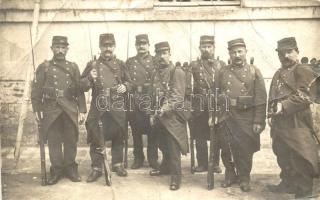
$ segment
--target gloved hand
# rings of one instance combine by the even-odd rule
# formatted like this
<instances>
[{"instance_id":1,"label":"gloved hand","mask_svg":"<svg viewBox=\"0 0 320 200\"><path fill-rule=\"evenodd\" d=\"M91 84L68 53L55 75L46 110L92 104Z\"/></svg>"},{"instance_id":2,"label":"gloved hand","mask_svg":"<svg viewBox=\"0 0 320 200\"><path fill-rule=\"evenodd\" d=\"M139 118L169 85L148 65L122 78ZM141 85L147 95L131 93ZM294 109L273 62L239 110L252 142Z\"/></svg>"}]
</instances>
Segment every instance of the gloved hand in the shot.
<instances>
[{"instance_id":1,"label":"gloved hand","mask_svg":"<svg viewBox=\"0 0 320 200\"><path fill-rule=\"evenodd\" d=\"M262 131L263 130L262 125L258 124L253 124L253 132L256 134L260 134Z\"/></svg>"}]
</instances>

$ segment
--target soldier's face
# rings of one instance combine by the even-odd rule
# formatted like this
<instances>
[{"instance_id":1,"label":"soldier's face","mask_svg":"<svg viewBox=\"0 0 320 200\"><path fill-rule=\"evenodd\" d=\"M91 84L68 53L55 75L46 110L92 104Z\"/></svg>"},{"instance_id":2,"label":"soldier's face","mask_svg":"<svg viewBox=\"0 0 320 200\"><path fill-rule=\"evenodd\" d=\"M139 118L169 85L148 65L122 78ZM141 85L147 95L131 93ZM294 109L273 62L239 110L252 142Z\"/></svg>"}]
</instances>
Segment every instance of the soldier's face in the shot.
<instances>
[{"instance_id":1,"label":"soldier's face","mask_svg":"<svg viewBox=\"0 0 320 200\"><path fill-rule=\"evenodd\" d=\"M64 60L66 56L68 50L68 46L65 44L53 44L51 47L51 49L53 53L55 59L60 60Z\"/></svg>"},{"instance_id":2,"label":"soldier's face","mask_svg":"<svg viewBox=\"0 0 320 200\"><path fill-rule=\"evenodd\" d=\"M231 59L232 64L239 66L243 66L243 65L246 61L246 57L247 51L245 47L241 46L234 46L236 47L232 47L229 51L230 61Z\"/></svg>"},{"instance_id":3,"label":"soldier's face","mask_svg":"<svg viewBox=\"0 0 320 200\"><path fill-rule=\"evenodd\" d=\"M137 43L136 45L136 49L138 54L145 54L149 52L149 44L147 43Z\"/></svg>"},{"instance_id":4,"label":"soldier's face","mask_svg":"<svg viewBox=\"0 0 320 200\"><path fill-rule=\"evenodd\" d=\"M213 57L214 56L214 52L215 48L213 44L201 44L199 48L201 53L201 57L205 59L208 59Z\"/></svg>"},{"instance_id":5,"label":"soldier's face","mask_svg":"<svg viewBox=\"0 0 320 200\"><path fill-rule=\"evenodd\" d=\"M161 51L156 53L156 57L158 58L160 66L161 65L166 65L170 63L170 57L171 55L169 50L164 50L166 51Z\"/></svg>"},{"instance_id":6,"label":"soldier's face","mask_svg":"<svg viewBox=\"0 0 320 200\"><path fill-rule=\"evenodd\" d=\"M101 53L101 56L104 58L109 58L113 56L113 53L115 49L115 45L111 43L106 43L100 46Z\"/></svg>"},{"instance_id":7,"label":"soldier's face","mask_svg":"<svg viewBox=\"0 0 320 200\"><path fill-rule=\"evenodd\" d=\"M289 49L287 50L279 50L278 52L278 56L281 63L283 67L289 67L293 65L298 62L298 51L294 49Z\"/></svg>"}]
</instances>

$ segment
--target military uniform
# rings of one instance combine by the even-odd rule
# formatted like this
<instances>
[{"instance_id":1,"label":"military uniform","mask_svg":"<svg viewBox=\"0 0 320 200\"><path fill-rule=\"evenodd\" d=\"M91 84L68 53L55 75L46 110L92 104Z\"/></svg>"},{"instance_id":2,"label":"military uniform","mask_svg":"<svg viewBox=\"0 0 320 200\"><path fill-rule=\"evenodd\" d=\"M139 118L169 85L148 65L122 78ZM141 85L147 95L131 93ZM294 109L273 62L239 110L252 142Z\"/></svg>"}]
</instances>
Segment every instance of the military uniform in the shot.
<instances>
[{"instance_id":1,"label":"military uniform","mask_svg":"<svg viewBox=\"0 0 320 200\"><path fill-rule=\"evenodd\" d=\"M250 190L249 182L252 165L252 158L254 153L260 149L260 137L259 133L254 133L253 128L254 124L258 124L262 127L261 131L265 128L266 102L267 98L264 80L258 68L251 64L244 63L241 67L233 64L228 65L221 69L215 76L216 86L219 96L224 95L230 104L226 107L222 108L225 103L224 99L217 101L221 111L217 112L218 118L217 131L219 140L223 143L222 148L222 160L226 168L225 178L228 182L231 177L234 178L234 167L230 161L233 160L240 179L241 190L246 191ZM228 49L230 50L236 46L245 46L243 39L236 39L228 42ZM228 187L233 182L230 182L222 187ZM229 147L225 144L230 144L231 150Z\"/></svg>"},{"instance_id":2,"label":"military uniform","mask_svg":"<svg viewBox=\"0 0 320 200\"><path fill-rule=\"evenodd\" d=\"M209 140L210 128L208 124L209 115L208 108L208 98L206 98L209 93L209 90L212 90L214 86L214 74L221 68L225 66L224 62L214 59L209 59L199 58L195 61L191 61L191 66L194 82L193 89L194 97L192 102L193 106L193 113L191 125L192 134L196 141L196 155L198 163L198 168L203 167L201 168L208 169L208 151L207 140ZM214 146L215 155L214 162L215 166L219 166L220 145L217 142ZM200 44L204 44L206 43L214 45L214 36L200 36Z\"/></svg>"},{"instance_id":3,"label":"military uniform","mask_svg":"<svg viewBox=\"0 0 320 200\"><path fill-rule=\"evenodd\" d=\"M151 82L152 76L155 70L154 68L153 57L149 54L142 56L138 54L136 56L132 57L127 60L126 65L133 85L132 90L130 94L128 113L128 117L129 121L132 131L134 150L133 151L135 163L132 166L133 169L138 168L142 165L144 160L143 147L142 134L146 134L148 136L147 155L148 162L151 167L156 168L157 166L158 154L158 150L156 142L156 138L151 129L149 117L147 110L144 106L147 104L146 97L150 92L152 88ZM136 43L149 43L148 37L146 34L136 35ZM151 103L151 99L149 99L149 103Z\"/></svg>"},{"instance_id":4,"label":"military uniform","mask_svg":"<svg viewBox=\"0 0 320 200\"><path fill-rule=\"evenodd\" d=\"M158 137L159 147L163 155L163 159L159 171L151 171L150 175L171 174L171 180L170 189L175 190L180 187L181 177L181 154L186 154L188 151L188 143L186 123L189 117L189 111L184 112L184 109L179 109L179 105L184 106L188 104L185 99L186 79L185 74L181 67L174 68L172 64L168 65L160 65L156 66L156 71L153 80L154 93L158 91L161 94L154 94L155 98L159 97L160 108L166 110L159 116L158 116L153 128ZM168 42L162 42L155 45L156 52L169 50L170 48Z\"/></svg>"},{"instance_id":5,"label":"military uniform","mask_svg":"<svg viewBox=\"0 0 320 200\"><path fill-rule=\"evenodd\" d=\"M313 179L319 172L317 161L317 151L315 141L312 135L313 130L312 117L310 106L310 100L308 97L308 85L315 78L315 74L307 64L302 64L296 63L288 67L281 67L274 75L270 86L268 108L272 122L271 130L272 144L273 151L277 157L278 164L281 169L280 177L281 181L277 188L271 188L273 191L283 189L288 192L296 193L296 197L304 197L312 194ZM295 38L284 38L278 42L278 51L297 48ZM275 107L278 103L282 104L283 112L277 115L273 115Z\"/></svg>"},{"instance_id":6,"label":"military uniform","mask_svg":"<svg viewBox=\"0 0 320 200\"><path fill-rule=\"evenodd\" d=\"M93 171L97 171L101 177L103 157L96 151L104 146L104 141L99 139L99 137L101 130L105 140L112 140L112 146L111 152L112 156L112 164L113 168L122 167L124 140L127 137L126 132L126 126L125 99L124 95L117 93L117 88L119 84L125 84L128 92L130 89L130 79L125 66L124 62L116 58L117 57L104 58L100 56L97 60L90 61L87 65L81 76L81 87L85 92L92 88L92 97L90 109L86 121L87 137L87 141L90 145L90 153ZM100 45L107 43L115 44L115 42L113 34L100 34ZM90 72L93 68L97 71L98 76L95 80L90 76Z\"/></svg>"},{"instance_id":7,"label":"military uniform","mask_svg":"<svg viewBox=\"0 0 320 200\"><path fill-rule=\"evenodd\" d=\"M84 113L86 112L85 98L84 93L80 91L79 85L80 77L79 67L75 63L65 60L58 60L54 57L52 60L43 62L37 69L31 93L31 99L34 112L38 113L39 117L43 112L43 118L41 121L44 135L44 139L48 141L49 153L51 164L51 170L52 174L61 177L64 170L67 176L75 170L77 174L77 165L75 161L77 151L78 131L78 116L79 112ZM54 36L52 43L53 45L58 44L68 45L67 38L63 36ZM64 151L62 151L62 142L64 146Z\"/></svg>"}]
</instances>

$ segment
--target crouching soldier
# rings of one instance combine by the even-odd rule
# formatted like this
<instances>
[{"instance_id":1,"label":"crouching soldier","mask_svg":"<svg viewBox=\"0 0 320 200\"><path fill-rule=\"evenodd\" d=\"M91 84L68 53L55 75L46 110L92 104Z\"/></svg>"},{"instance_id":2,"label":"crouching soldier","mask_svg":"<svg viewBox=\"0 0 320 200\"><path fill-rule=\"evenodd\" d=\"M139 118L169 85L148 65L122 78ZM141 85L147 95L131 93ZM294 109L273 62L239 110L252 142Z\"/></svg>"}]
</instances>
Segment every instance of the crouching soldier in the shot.
<instances>
[{"instance_id":1,"label":"crouching soldier","mask_svg":"<svg viewBox=\"0 0 320 200\"><path fill-rule=\"evenodd\" d=\"M180 67L174 67L170 60L170 48L168 42L163 42L155 44L156 58L156 71L153 78L154 96L156 104L155 108L160 107L160 112L155 117L151 119L153 126L153 130L158 137L159 147L163 154L163 158L159 168L149 172L151 176L156 176L164 174L171 174L170 190L176 190L180 188L181 178L181 154L186 154L188 151L188 143L187 128L186 124L190 114L190 112L183 112L187 106L187 102L185 100L185 93L186 81L184 70Z\"/></svg>"}]
</instances>

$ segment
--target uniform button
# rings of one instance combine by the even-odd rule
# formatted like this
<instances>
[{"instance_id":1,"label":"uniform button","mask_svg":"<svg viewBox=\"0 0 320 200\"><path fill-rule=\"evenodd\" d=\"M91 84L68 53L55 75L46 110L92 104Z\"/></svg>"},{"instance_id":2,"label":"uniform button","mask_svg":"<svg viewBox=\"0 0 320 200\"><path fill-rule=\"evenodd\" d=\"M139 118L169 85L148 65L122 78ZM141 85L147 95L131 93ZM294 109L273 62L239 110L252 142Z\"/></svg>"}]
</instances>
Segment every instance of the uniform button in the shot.
<instances>
[{"instance_id":1,"label":"uniform button","mask_svg":"<svg viewBox=\"0 0 320 200\"><path fill-rule=\"evenodd\" d=\"M247 72L247 69L244 69L245 72Z\"/></svg>"},{"instance_id":2,"label":"uniform button","mask_svg":"<svg viewBox=\"0 0 320 200\"><path fill-rule=\"evenodd\" d=\"M232 84L230 83L232 82L227 82L228 85Z\"/></svg>"},{"instance_id":3,"label":"uniform button","mask_svg":"<svg viewBox=\"0 0 320 200\"><path fill-rule=\"evenodd\" d=\"M55 80L54 84L57 85L58 84Z\"/></svg>"},{"instance_id":4,"label":"uniform button","mask_svg":"<svg viewBox=\"0 0 320 200\"><path fill-rule=\"evenodd\" d=\"M149 58L148 60L147 58L146 62L150 62Z\"/></svg>"},{"instance_id":5,"label":"uniform button","mask_svg":"<svg viewBox=\"0 0 320 200\"><path fill-rule=\"evenodd\" d=\"M242 75L242 77L246 77L246 75Z\"/></svg>"},{"instance_id":6,"label":"uniform button","mask_svg":"<svg viewBox=\"0 0 320 200\"><path fill-rule=\"evenodd\" d=\"M57 76L55 75L52 76L55 78L57 78Z\"/></svg>"},{"instance_id":7,"label":"uniform button","mask_svg":"<svg viewBox=\"0 0 320 200\"><path fill-rule=\"evenodd\" d=\"M234 69L235 68L231 68L232 72Z\"/></svg>"},{"instance_id":8,"label":"uniform button","mask_svg":"<svg viewBox=\"0 0 320 200\"><path fill-rule=\"evenodd\" d=\"M66 69L69 70L71 68L67 67Z\"/></svg>"},{"instance_id":9,"label":"uniform button","mask_svg":"<svg viewBox=\"0 0 320 200\"><path fill-rule=\"evenodd\" d=\"M136 79L137 78L133 78L134 82Z\"/></svg>"},{"instance_id":10,"label":"uniform button","mask_svg":"<svg viewBox=\"0 0 320 200\"><path fill-rule=\"evenodd\" d=\"M231 91L228 89L225 91L229 93Z\"/></svg>"},{"instance_id":11,"label":"uniform button","mask_svg":"<svg viewBox=\"0 0 320 200\"><path fill-rule=\"evenodd\" d=\"M71 74L67 74L65 75L69 77L70 75Z\"/></svg>"},{"instance_id":12,"label":"uniform button","mask_svg":"<svg viewBox=\"0 0 320 200\"><path fill-rule=\"evenodd\" d=\"M69 82L70 81L66 81L67 85Z\"/></svg>"},{"instance_id":13,"label":"uniform button","mask_svg":"<svg viewBox=\"0 0 320 200\"><path fill-rule=\"evenodd\" d=\"M53 62L53 64L56 64L56 62Z\"/></svg>"},{"instance_id":14,"label":"uniform button","mask_svg":"<svg viewBox=\"0 0 320 200\"><path fill-rule=\"evenodd\" d=\"M166 82L162 82L163 85L167 83Z\"/></svg>"},{"instance_id":15,"label":"uniform button","mask_svg":"<svg viewBox=\"0 0 320 200\"><path fill-rule=\"evenodd\" d=\"M246 83L242 82L240 83L243 85Z\"/></svg>"},{"instance_id":16,"label":"uniform button","mask_svg":"<svg viewBox=\"0 0 320 200\"><path fill-rule=\"evenodd\" d=\"M56 68L53 68L53 71L56 71Z\"/></svg>"},{"instance_id":17,"label":"uniform button","mask_svg":"<svg viewBox=\"0 0 320 200\"><path fill-rule=\"evenodd\" d=\"M134 75L136 75L136 72L133 72Z\"/></svg>"},{"instance_id":18,"label":"uniform button","mask_svg":"<svg viewBox=\"0 0 320 200\"><path fill-rule=\"evenodd\" d=\"M133 60L136 62L137 64L137 60Z\"/></svg>"},{"instance_id":19,"label":"uniform button","mask_svg":"<svg viewBox=\"0 0 320 200\"><path fill-rule=\"evenodd\" d=\"M98 63L101 64L102 64L102 62Z\"/></svg>"},{"instance_id":20,"label":"uniform button","mask_svg":"<svg viewBox=\"0 0 320 200\"><path fill-rule=\"evenodd\" d=\"M233 77L231 76L233 75L229 74L229 78Z\"/></svg>"},{"instance_id":21,"label":"uniform button","mask_svg":"<svg viewBox=\"0 0 320 200\"><path fill-rule=\"evenodd\" d=\"M200 67L200 70L203 70L203 67Z\"/></svg>"},{"instance_id":22,"label":"uniform button","mask_svg":"<svg viewBox=\"0 0 320 200\"><path fill-rule=\"evenodd\" d=\"M243 89L241 89L241 92L245 92L245 90Z\"/></svg>"},{"instance_id":23,"label":"uniform button","mask_svg":"<svg viewBox=\"0 0 320 200\"><path fill-rule=\"evenodd\" d=\"M146 68L149 68L149 65L146 65Z\"/></svg>"},{"instance_id":24,"label":"uniform button","mask_svg":"<svg viewBox=\"0 0 320 200\"><path fill-rule=\"evenodd\" d=\"M200 76L203 76L202 72L201 74L200 72Z\"/></svg>"},{"instance_id":25,"label":"uniform button","mask_svg":"<svg viewBox=\"0 0 320 200\"><path fill-rule=\"evenodd\" d=\"M132 66L135 68L136 68L136 65Z\"/></svg>"}]
</instances>

